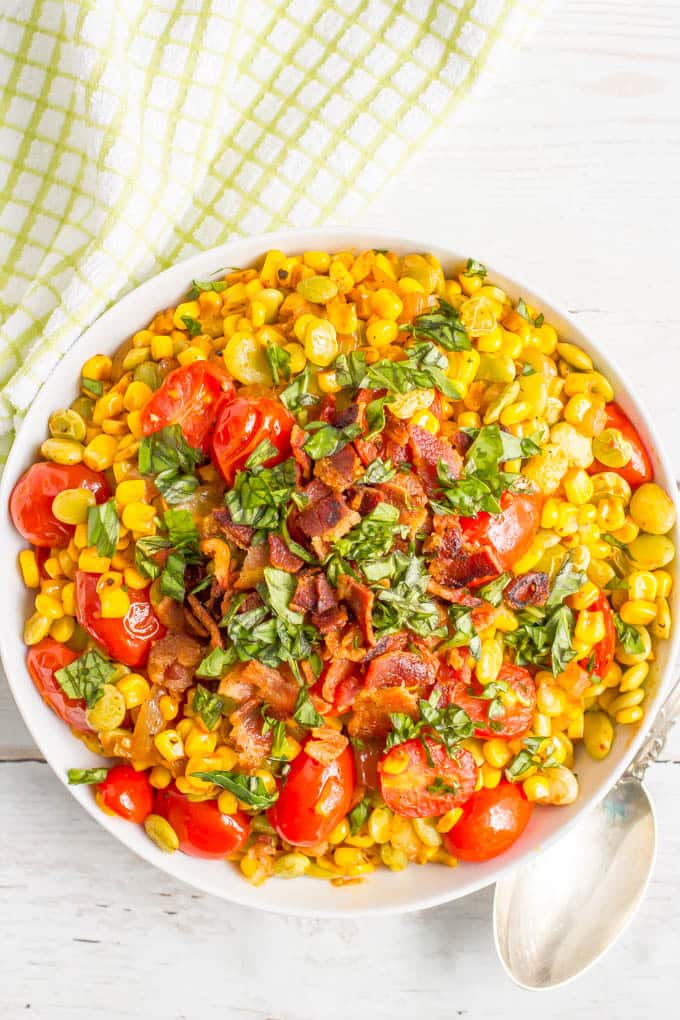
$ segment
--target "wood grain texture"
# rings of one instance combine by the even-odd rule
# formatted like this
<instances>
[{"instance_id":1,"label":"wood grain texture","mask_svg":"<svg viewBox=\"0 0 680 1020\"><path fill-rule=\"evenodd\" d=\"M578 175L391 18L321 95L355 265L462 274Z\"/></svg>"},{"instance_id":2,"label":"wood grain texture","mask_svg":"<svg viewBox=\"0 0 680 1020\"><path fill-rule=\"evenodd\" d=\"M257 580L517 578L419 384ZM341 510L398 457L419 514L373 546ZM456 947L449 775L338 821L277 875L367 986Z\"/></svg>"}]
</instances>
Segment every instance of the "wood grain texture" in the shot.
<instances>
[{"instance_id":1,"label":"wood grain texture","mask_svg":"<svg viewBox=\"0 0 680 1020\"><path fill-rule=\"evenodd\" d=\"M676 809L680 772L680 726L648 777L659 815L660 853L651 889L633 925L608 957L572 987L535 998L511 986L496 962L491 934L490 889L453 905L397 919L335 923L265 916L210 899L166 878L116 843L79 809L40 758L3 682L0 686L0 802L3 818L0 859L0 914L7 937L0 959L0 1015L4 1020L179 1019L215 1014L232 1020L336 1020L351 1011L355 1017L494 1020L522 1014L526 1019L647 1020L654 1002L665 1016L680 991L677 950L680 927L680 817ZM361 224L433 239L498 264L575 313L584 329L606 343L653 412L680 478L680 435L677 393L680 370L680 304L676 293L680 255L680 5L674 0L572 0L554 10L518 58L483 96L470 102L386 193L377 196Z\"/></svg>"}]
</instances>

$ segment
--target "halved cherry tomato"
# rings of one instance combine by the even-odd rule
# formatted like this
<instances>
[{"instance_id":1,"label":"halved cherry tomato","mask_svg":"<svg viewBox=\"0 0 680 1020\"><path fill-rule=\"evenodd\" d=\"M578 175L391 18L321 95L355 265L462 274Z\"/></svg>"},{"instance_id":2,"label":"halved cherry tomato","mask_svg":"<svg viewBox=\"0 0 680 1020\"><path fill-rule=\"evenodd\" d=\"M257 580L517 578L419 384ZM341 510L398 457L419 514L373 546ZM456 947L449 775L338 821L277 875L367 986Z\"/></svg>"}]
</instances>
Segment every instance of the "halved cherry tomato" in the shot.
<instances>
[{"instance_id":1,"label":"halved cherry tomato","mask_svg":"<svg viewBox=\"0 0 680 1020\"><path fill-rule=\"evenodd\" d=\"M496 738L510 739L518 737L527 732L532 722L536 699L536 690L533 678L525 668L506 663L500 669L497 680L506 684L517 699L512 706L503 706L502 716L498 705L503 702L500 696L491 699L480 697L484 689L474 678L469 680L447 667L442 667L441 685L446 703L457 705L465 711L476 726L474 735L485 739ZM495 710L490 721L489 712L492 702Z\"/></svg>"},{"instance_id":2,"label":"halved cherry tomato","mask_svg":"<svg viewBox=\"0 0 680 1020\"><path fill-rule=\"evenodd\" d=\"M294 420L280 401L267 397L251 398L237 397L220 405L211 444L211 458L228 485L232 485L236 473L244 464L262 440L268 439L279 452L265 462L265 466L272 466L280 462L290 455L290 435Z\"/></svg>"},{"instance_id":3,"label":"halved cherry tomato","mask_svg":"<svg viewBox=\"0 0 680 1020\"><path fill-rule=\"evenodd\" d=\"M325 765L306 754L304 750L294 759L277 801L268 813L269 820L283 840L297 846L311 847L325 841L350 808L355 785L355 770L351 749L346 748L338 758Z\"/></svg>"},{"instance_id":4,"label":"halved cherry tomato","mask_svg":"<svg viewBox=\"0 0 680 1020\"><path fill-rule=\"evenodd\" d=\"M84 699L71 699L64 693L55 676L56 671L72 663L79 657L77 653L50 637L46 638L28 650L26 659L28 670L39 693L43 699L63 721L78 732L93 732L86 719L86 705Z\"/></svg>"},{"instance_id":5,"label":"halved cherry tomato","mask_svg":"<svg viewBox=\"0 0 680 1020\"><path fill-rule=\"evenodd\" d=\"M617 638L612 608L605 594L603 592L599 597L589 608L590 612L602 612L604 620L605 636L594 648L590 656L582 661L582 665L593 675L603 679L613 662Z\"/></svg>"},{"instance_id":6,"label":"halved cherry tomato","mask_svg":"<svg viewBox=\"0 0 680 1020\"><path fill-rule=\"evenodd\" d=\"M97 786L97 799L105 808L134 823L141 823L153 811L154 791L145 772L136 770L129 764L120 764L110 769L105 780Z\"/></svg>"},{"instance_id":7,"label":"halved cherry tomato","mask_svg":"<svg viewBox=\"0 0 680 1020\"><path fill-rule=\"evenodd\" d=\"M540 526L541 512L543 499L539 493L514 493L506 490L501 497L501 513L496 516L482 511L474 518L460 517L460 523L466 543L472 546L489 547L497 558L501 571L509 570L528 550ZM476 583L481 583L486 579L479 579Z\"/></svg>"},{"instance_id":8,"label":"halved cherry tomato","mask_svg":"<svg viewBox=\"0 0 680 1020\"><path fill-rule=\"evenodd\" d=\"M366 672L365 689L374 689L383 687L400 686L417 687L421 694L434 683L437 673L436 662L432 656L427 658L416 653L402 650L393 650L378 656L371 661Z\"/></svg>"},{"instance_id":9,"label":"halved cherry tomato","mask_svg":"<svg viewBox=\"0 0 680 1020\"><path fill-rule=\"evenodd\" d=\"M450 831L444 835L444 844L449 853L462 860L474 862L486 861L508 850L522 834L532 814L533 804L525 798L520 786L504 781L493 789L483 788L474 793L462 808L462 816Z\"/></svg>"},{"instance_id":10,"label":"halved cherry tomato","mask_svg":"<svg viewBox=\"0 0 680 1020\"><path fill-rule=\"evenodd\" d=\"M250 833L250 822L248 816L240 810L233 814L226 814L220 811L216 800L191 801L174 787L156 791L154 811L167 820L176 833L179 841L179 849L189 856L212 859L223 858L243 847Z\"/></svg>"},{"instance_id":11,"label":"halved cherry tomato","mask_svg":"<svg viewBox=\"0 0 680 1020\"><path fill-rule=\"evenodd\" d=\"M77 571L75 580L76 586L76 611L78 622L115 660L132 667L143 666L146 662L152 643L165 635L165 628L158 619L150 602L148 590L128 590L130 605L125 617L114 619L102 619L100 615L101 601L96 590L98 575Z\"/></svg>"},{"instance_id":12,"label":"halved cherry tomato","mask_svg":"<svg viewBox=\"0 0 680 1020\"><path fill-rule=\"evenodd\" d=\"M411 739L390 749L378 764L380 791L385 802L395 813L408 818L419 818L442 815L451 809L464 803L473 793L477 779L477 764L469 751L461 747L454 750L451 756L441 744L425 736L426 751L420 739Z\"/></svg>"},{"instance_id":13,"label":"halved cherry tomato","mask_svg":"<svg viewBox=\"0 0 680 1020\"><path fill-rule=\"evenodd\" d=\"M144 435L149 435L168 425L179 424L187 443L193 447L202 449L207 453L207 441L215 420L215 406L219 400L230 400L234 394L234 385L220 364L207 361L197 361L172 371L142 410L141 424Z\"/></svg>"},{"instance_id":14,"label":"halved cherry tomato","mask_svg":"<svg viewBox=\"0 0 680 1020\"><path fill-rule=\"evenodd\" d=\"M97 503L104 503L110 496L110 490L104 475L81 464L71 465L60 465L50 462L38 462L30 467L17 482L10 497L10 513L15 527L26 540L38 547L66 547L74 533L76 527L60 522L51 511L54 497L65 489L84 488L93 492Z\"/></svg>"},{"instance_id":15,"label":"halved cherry tomato","mask_svg":"<svg viewBox=\"0 0 680 1020\"><path fill-rule=\"evenodd\" d=\"M650 458L639 434L627 416L615 402L606 405L606 413L607 417L605 427L619 430L632 447L632 456L628 464L620 468L608 467L595 460L588 470L590 474L605 471L612 471L618 474L628 482L633 489L653 479L653 471Z\"/></svg>"}]
</instances>

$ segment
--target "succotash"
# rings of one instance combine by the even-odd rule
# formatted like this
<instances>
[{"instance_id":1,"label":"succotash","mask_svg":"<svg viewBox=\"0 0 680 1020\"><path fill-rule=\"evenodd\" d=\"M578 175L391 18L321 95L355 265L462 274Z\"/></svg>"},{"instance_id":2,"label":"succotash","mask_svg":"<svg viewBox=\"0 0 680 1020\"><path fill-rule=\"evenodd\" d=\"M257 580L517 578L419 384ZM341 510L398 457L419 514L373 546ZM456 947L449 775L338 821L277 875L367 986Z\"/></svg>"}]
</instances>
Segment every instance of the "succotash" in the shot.
<instances>
[{"instance_id":1,"label":"succotash","mask_svg":"<svg viewBox=\"0 0 680 1020\"><path fill-rule=\"evenodd\" d=\"M235 862L248 881L307 875L342 885L384 867L486 860L507 851L528 824L535 804L568 805L580 795L573 754L579 740L596 760L608 755L617 727L641 721L655 641L669 637L673 502L654 481L649 453L586 351L560 337L538 308L510 298L475 260L446 271L432 255L369 251L267 253L258 266L193 284L182 304L160 312L114 355L94 355L83 366L78 399L52 415L41 455L13 489L10 515L28 544L18 563L36 605L25 626L28 670L41 696L86 747L117 763L80 769L75 742L70 782L91 784L100 808L139 824L164 851Z\"/></svg>"}]
</instances>

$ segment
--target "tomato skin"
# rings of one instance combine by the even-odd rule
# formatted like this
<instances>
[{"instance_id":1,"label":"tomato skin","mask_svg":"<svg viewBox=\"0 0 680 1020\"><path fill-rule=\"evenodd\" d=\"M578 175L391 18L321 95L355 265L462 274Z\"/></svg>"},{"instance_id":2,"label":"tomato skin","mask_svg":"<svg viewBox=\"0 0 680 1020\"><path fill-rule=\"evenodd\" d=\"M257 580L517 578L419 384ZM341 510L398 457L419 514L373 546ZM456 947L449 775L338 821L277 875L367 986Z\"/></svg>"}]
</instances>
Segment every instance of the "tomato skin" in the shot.
<instances>
[{"instance_id":1,"label":"tomato skin","mask_svg":"<svg viewBox=\"0 0 680 1020\"><path fill-rule=\"evenodd\" d=\"M97 785L98 797L102 805L126 820L136 823L142 823L153 810L154 792L146 772L136 770L129 764L120 764L110 769L105 780Z\"/></svg>"},{"instance_id":2,"label":"tomato skin","mask_svg":"<svg viewBox=\"0 0 680 1020\"><path fill-rule=\"evenodd\" d=\"M269 821L283 839L295 846L312 847L326 840L351 807L355 784L355 768L352 754L349 746L331 763L324 765L302 751L292 762L290 770L276 802L268 813ZM315 813L315 807L329 783L333 784L334 796L330 813L323 815Z\"/></svg>"},{"instance_id":3,"label":"tomato skin","mask_svg":"<svg viewBox=\"0 0 680 1020\"><path fill-rule=\"evenodd\" d=\"M101 603L96 588L99 575L77 571L75 580L76 588L76 611L78 622L115 660L132 667L143 666L146 662L152 643L165 635L165 628L158 619L150 602L148 589L140 590L128 589L130 607L125 617L118 619L103 619L99 616Z\"/></svg>"},{"instance_id":4,"label":"tomato skin","mask_svg":"<svg viewBox=\"0 0 680 1020\"><path fill-rule=\"evenodd\" d=\"M84 488L94 492L97 503L104 503L110 496L110 490L104 475L81 464L71 465L61 465L44 461L32 465L19 479L11 493L9 506L13 523L17 531L34 546L45 548L67 546L75 531L75 527L58 521L52 512L52 503L55 496L65 489Z\"/></svg>"},{"instance_id":5,"label":"tomato skin","mask_svg":"<svg viewBox=\"0 0 680 1020\"><path fill-rule=\"evenodd\" d=\"M26 658L27 666L36 688L43 699L64 722L78 732L93 732L86 719L86 705L84 699L70 699L62 690L55 676L56 671L74 662L80 655L49 636L28 650Z\"/></svg>"},{"instance_id":6,"label":"tomato skin","mask_svg":"<svg viewBox=\"0 0 680 1020\"><path fill-rule=\"evenodd\" d=\"M226 402L221 402L217 410L217 421L211 442L211 459L229 486L233 484L236 473L244 464L262 440L267 439L276 447L279 453L265 462L265 466L272 466L279 463L291 454L290 435L294 420L284 406L277 399L266 397L253 398L237 397Z\"/></svg>"},{"instance_id":7,"label":"tomato skin","mask_svg":"<svg viewBox=\"0 0 680 1020\"><path fill-rule=\"evenodd\" d=\"M142 410L141 423L143 434L148 436L168 425L179 424L187 443L193 447L207 451L209 437L215 418L214 414L216 402L233 398L235 390L224 369L218 364L207 361L198 361L176 369L169 374Z\"/></svg>"},{"instance_id":8,"label":"tomato skin","mask_svg":"<svg viewBox=\"0 0 680 1020\"><path fill-rule=\"evenodd\" d=\"M460 517L460 523L465 539L468 544L490 547L497 557L501 571L509 570L528 550L534 537L539 529L543 499L539 493L514 493L506 490L501 497L501 514L494 515L482 511L474 518Z\"/></svg>"},{"instance_id":9,"label":"tomato skin","mask_svg":"<svg viewBox=\"0 0 680 1020\"><path fill-rule=\"evenodd\" d=\"M630 462L621 468L608 467L595 460L588 470L590 474L605 471L612 471L619 475L627 481L633 490L637 488L642 484L653 480L653 470L650 457L639 434L623 410L615 403L609 403L605 408L607 417L605 427L619 430L631 445L633 453Z\"/></svg>"},{"instance_id":10,"label":"tomato skin","mask_svg":"<svg viewBox=\"0 0 680 1020\"><path fill-rule=\"evenodd\" d=\"M441 682L447 704L456 704L468 714L473 722L483 724L475 729L475 737L486 739L496 738L513 739L525 734L531 726L536 702L536 688L532 675L524 668L504 662L499 672L497 680L507 683L510 688L520 694L521 698L512 707L507 708L504 718L493 721L497 729L487 725L490 700L472 696L467 689L472 688L475 693L481 692L482 688L474 679L469 680L447 667L443 667Z\"/></svg>"},{"instance_id":11,"label":"tomato skin","mask_svg":"<svg viewBox=\"0 0 680 1020\"><path fill-rule=\"evenodd\" d=\"M442 815L449 810L466 802L473 792L477 779L478 769L473 757L467 749L458 748L451 758L442 744L424 737L433 765L429 765L425 750L419 738L410 739L386 752L378 764L378 774L381 795L387 806L398 815L410 818L419 818ZM407 768L396 774L387 773L385 767L388 760L405 753L409 756ZM428 789L438 778L457 789L454 793L436 793Z\"/></svg>"},{"instance_id":12,"label":"tomato skin","mask_svg":"<svg viewBox=\"0 0 680 1020\"><path fill-rule=\"evenodd\" d=\"M508 850L522 834L530 819L534 805L525 798L519 785L503 781L494 789L483 788L476 792L462 807L462 816L450 831L443 836L445 847L450 854L464 861L481 862L491 859Z\"/></svg>"},{"instance_id":13,"label":"tomato skin","mask_svg":"<svg viewBox=\"0 0 680 1020\"><path fill-rule=\"evenodd\" d=\"M156 791L154 806L154 811L168 821L178 836L180 850L189 856L207 859L220 859L241 849L250 835L250 822L248 816L239 810L231 816L220 812L216 800L192 802L173 785L163 790Z\"/></svg>"},{"instance_id":14,"label":"tomato skin","mask_svg":"<svg viewBox=\"0 0 680 1020\"><path fill-rule=\"evenodd\" d=\"M590 612L600 611L603 615L605 628L605 636L593 649L594 660L589 673L603 679L613 662L617 637L614 621L614 615L610 604L605 594L601 593L597 600L589 608ZM589 659L585 659L582 664L586 665Z\"/></svg>"}]
</instances>

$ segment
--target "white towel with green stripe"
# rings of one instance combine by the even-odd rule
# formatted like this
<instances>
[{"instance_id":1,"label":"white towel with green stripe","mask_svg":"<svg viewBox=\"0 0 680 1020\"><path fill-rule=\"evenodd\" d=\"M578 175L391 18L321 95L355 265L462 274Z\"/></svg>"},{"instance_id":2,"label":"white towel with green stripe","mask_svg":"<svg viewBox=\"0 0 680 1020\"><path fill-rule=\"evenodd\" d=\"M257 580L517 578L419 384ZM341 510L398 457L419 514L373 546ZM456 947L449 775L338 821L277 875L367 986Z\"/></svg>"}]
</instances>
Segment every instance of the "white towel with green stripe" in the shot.
<instances>
[{"instance_id":1,"label":"white towel with green stripe","mask_svg":"<svg viewBox=\"0 0 680 1020\"><path fill-rule=\"evenodd\" d=\"M19 420L62 355L109 305L131 288L169 264L235 236L281 228L356 221L366 203L447 118L458 101L536 21L538 0L127 0L3 0L0 22L0 460L4 461Z\"/></svg>"}]
</instances>

